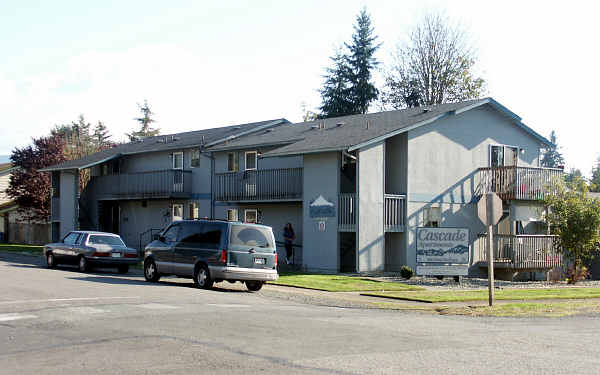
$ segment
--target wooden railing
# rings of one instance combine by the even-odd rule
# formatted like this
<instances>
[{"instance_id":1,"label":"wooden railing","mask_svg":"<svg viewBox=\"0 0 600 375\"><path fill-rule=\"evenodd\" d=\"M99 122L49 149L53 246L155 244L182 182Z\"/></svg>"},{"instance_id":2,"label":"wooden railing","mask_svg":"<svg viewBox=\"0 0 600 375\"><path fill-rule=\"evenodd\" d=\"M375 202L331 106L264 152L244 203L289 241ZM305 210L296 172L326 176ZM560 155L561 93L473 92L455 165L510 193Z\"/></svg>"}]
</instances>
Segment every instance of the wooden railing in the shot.
<instances>
[{"instance_id":1,"label":"wooden railing","mask_svg":"<svg viewBox=\"0 0 600 375\"><path fill-rule=\"evenodd\" d=\"M126 173L111 175L93 177L90 181L98 196L105 199L141 199L164 198L187 198L191 193L191 172L180 170L160 170L132 173Z\"/></svg>"},{"instance_id":2,"label":"wooden railing","mask_svg":"<svg viewBox=\"0 0 600 375\"><path fill-rule=\"evenodd\" d=\"M356 194L352 193L343 193L339 195L338 204L338 230L344 232L351 232L356 230Z\"/></svg>"},{"instance_id":3,"label":"wooden railing","mask_svg":"<svg viewBox=\"0 0 600 375\"><path fill-rule=\"evenodd\" d=\"M406 195L399 195L385 194L384 205L384 216L385 232L404 232L405 228L405 215L406 210L405 209Z\"/></svg>"},{"instance_id":4,"label":"wooden railing","mask_svg":"<svg viewBox=\"0 0 600 375\"><path fill-rule=\"evenodd\" d=\"M480 192L483 194L489 192L497 193L502 200L542 200L547 194L551 194L554 181L561 179L563 174L563 170L559 169L507 166L509 167L491 167L479 169L480 181Z\"/></svg>"},{"instance_id":5,"label":"wooden railing","mask_svg":"<svg viewBox=\"0 0 600 375\"><path fill-rule=\"evenodd\" d=\"M239 172L220 173L215 175L215 200L220 201L266 201L289 200L301 200L303 188L302 168L284 168L280 169L254 170Z\"/></svg>"},{"instance_id":6,"label":"wooden railing","mask_svg":"<svg viewBox=\"0 0 600 375\"><path fill-rule=\"evenodd\" d=\"M405 228L406 206L406 195L401 195L385 194L384 199L384 209L382 213L384 220L385 232L404 232ZM343 232L356 231L356 209L357 207L356 194L352 193L341 193L338 199L338 230Z\"/></svg>"},{"instance_id":7,"label":"wooden railing","mask_svg":"<svg viewBox=\"0 0 600 375\"><path fill-rule=\"evenodd\" d=\"M550 269L562 266L562 255L553 247L554 236L546 235L493 235L494 257L494 263L504 263L507 268L511 268L519 270ZM487 262L488 260L485 235L480 235L476 246L478 253L476 258L480 261Z\"/></svg>"}]
</instances>

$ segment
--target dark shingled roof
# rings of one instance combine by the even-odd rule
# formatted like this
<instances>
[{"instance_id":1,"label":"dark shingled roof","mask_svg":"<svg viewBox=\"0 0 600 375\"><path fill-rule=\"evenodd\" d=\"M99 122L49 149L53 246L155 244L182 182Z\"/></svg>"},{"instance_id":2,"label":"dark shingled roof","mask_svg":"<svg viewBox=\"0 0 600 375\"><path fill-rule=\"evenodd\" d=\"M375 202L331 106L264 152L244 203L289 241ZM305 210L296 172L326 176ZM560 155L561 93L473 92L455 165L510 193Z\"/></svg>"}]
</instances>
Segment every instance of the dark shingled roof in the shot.
<instances>
[{"instance_id":1,"label":"dark shingled roof","mask_svg":"<svg viewBox=\"0 0 600 375\"><path fill-rule=\"evenodd\" d=\"M39 170L41 171L49 171L86 168L123 155L160 151L175 150L208 144L223 141L229 138L234 138L243 134L288 123L285 119L272 120L207 129L145 138L140 142L132 142L119 145L113 148L98 152L79 159L66 161L62 163Z\"/></svg>"},{"instance_id":2,"label":"dark shingled roof","mask_svg":"<svg viewBox=\"0 0 600 375\"><path fill-rule=\"evenodd\" d=\"M492 99L485 98L456 103L452 103L367 114L355 115L326 119L280 127L262 136L261 140L275 143L280 135L279 140L295 138L296 142L291 142L287 145L263 154L263 157L304 154L320 152L345 150L361 144L394 135L403 130L433 122L445 116L487 104L509 117L518 126L536 138L542 143L549 144L549 141L522 123L519 117ZM255 140L251 137L244 137L226 146L243 145Z\"/></svg>"}]
</instances>

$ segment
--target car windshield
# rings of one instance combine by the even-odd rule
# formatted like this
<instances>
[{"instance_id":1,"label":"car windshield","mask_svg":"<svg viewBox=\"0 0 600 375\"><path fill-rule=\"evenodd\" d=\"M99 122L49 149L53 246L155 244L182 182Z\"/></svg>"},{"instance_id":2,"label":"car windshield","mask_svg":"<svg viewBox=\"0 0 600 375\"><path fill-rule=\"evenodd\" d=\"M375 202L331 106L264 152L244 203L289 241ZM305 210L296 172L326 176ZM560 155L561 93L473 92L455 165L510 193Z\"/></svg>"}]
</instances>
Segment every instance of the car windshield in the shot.
<instances>
[{"instance_id":1,"label":"car windshield","mask_svg":"<svg viewBox=\"0 0 600 375\"><path fill-rule=\"evenodd\" d=\"M106 245L121 246L125 246L124 242L122 241L120 237L115 236L97 235L91 235L88 240L88 244L95 244L95 245L99 244Z\"/></svg>"},{"instance_id":2,"label":"car windshield","mask_svg":"<svg viewBox=\"0 0 600 375\"><path fill-rule=\"evenodd\" d=\"M230 244L234 245L251 246L256 246L266 248L274 248L272 233L270 229L256 226L240 225L232 225L230 236Z\"/></svg>"}]
</instances>

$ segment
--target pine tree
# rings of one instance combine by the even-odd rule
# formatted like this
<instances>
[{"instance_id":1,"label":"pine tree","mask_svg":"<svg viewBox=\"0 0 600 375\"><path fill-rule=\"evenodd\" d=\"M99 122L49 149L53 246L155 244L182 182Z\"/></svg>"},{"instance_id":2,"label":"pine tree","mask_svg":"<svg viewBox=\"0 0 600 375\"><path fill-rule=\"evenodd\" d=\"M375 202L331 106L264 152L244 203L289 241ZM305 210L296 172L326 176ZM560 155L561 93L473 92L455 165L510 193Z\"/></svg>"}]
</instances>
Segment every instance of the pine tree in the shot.
<instances>
[{"instance_id":1,"label":"pine tree","mask_svg":"<svg viewBox=\"0 0 600 375\"><path fill-rule=\"evenodd\" d=\"M564 159L562 155L559 151L559 147L557 143L557 139L555 131L553 130L550 136L550 141L553 145L546 150L542 158L541 163L542 167L552 168L556 168L560 167L564 165Z\"/></svg>"},{"instance_id":2,"label":"pine tree","mask_svg":"<svg viewBox=\"0 0 600 375\"><path fill-rule=\"evenodd\" d=\"M592 168L592 175L590 181L590 191L595 192L600 192L600 157L597 158L595 167Z\"/></svg>"},{"instance_id":3,"label":"pine tree","mask_svg":"<svg viewBox=\"0 0 600 375\"><path fill-rule=\"evenodd\" d=\"M338 49L333 57L331 57L332 67L326 69L323 86L320 90L322 101L320 118L324 118L341 116L353 114L367 113L370 103L378 98L378 91L372 82L372 71L379 64L373 55L381 44L374 44L377 38L371 25L370 17L364 8L357 17L351 44L345 43L344 46L347 52Z\"/></svg>"},{"instance_id":4,"label":"pine tree","mask_svg":"<svg viewBox=\"0 0 600 375\"><path fill-rule=\"evenodd\" d=\"M154 129L149 126L155 121L151 116L154 114L151 110L147 101L145 99L143 105L138 104L139 109L142 113L142 117L134 118L140 125L140 130L131 132L126 134L132 142L146 137L150 137L154 136L159 135L161 129Z\"/></svg>"},{"instance_id":5,"label":"pine tree","mask_svg":"<svg viewBox=\"0 0 600 375\"><path fill-rule=\"evenodd\" d=\"M103 122L99 121L94 128L93 137L93 141L95 145L98 149L103 149L111 147L114 143L110 141L110 135L107 128Z\"/></svg>"},{"instance_id":6,"label":"pine tree","mask_svg":"<svg viewBox=\"0 0 600 375\"><path fill-rule=\"evenodd\" d=\"M377 37L371 25L371 19L364 8L357 17L352 38L352 45L345 44L349 51L349 54L347 58L350 69L350 97L353 106L352 113L367 113L370 103L378 98L378 90L371 81L371 72L379 64L374 55L376 51L382 44L376 44Z\"/></svg>"}]
</instances>

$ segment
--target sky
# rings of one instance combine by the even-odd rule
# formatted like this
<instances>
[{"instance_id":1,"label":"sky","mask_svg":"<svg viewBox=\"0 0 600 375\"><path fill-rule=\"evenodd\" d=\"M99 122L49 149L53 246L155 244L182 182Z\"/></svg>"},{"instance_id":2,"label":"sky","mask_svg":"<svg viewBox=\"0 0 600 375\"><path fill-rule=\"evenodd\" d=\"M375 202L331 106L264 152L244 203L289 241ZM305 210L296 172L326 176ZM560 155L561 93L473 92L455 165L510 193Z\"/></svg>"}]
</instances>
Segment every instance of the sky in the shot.
<instances>
[{"instance_id":1,"label":"sky","mask_svg":"<svg viewBox=\"0 0 600 375\"><path fill-rule=\"evenodd\" d=\"M280 118L301 122L303 102L310 109L318 109L323 74L336 47L350 40L356 16L364 7L370 13L375 32L383 43L376 56L385 68L397 45L426 12L439 11L466 28L479 57L476 69L487 82L487 94L520 116L525 123L547 138L554 129L568 168L579 168L587 176L600 154L600 125L593 109L598 105L600 78L598 71L600 26L596 19L600 5L590 1L396 1L334 0L272 1L261 0L219 1L65 1L3 0L0 6L0 155L10 154L13 148L27 146L32 138L48 134L55 125L69 123L82 114L93 124L103 120L116 141L125 141L125 134L138 126L134 120L139 114L137 105L147 99L163 134ZM381 83L381 74L376 73L376 81Z\"/></svg>"}]
</instances>

